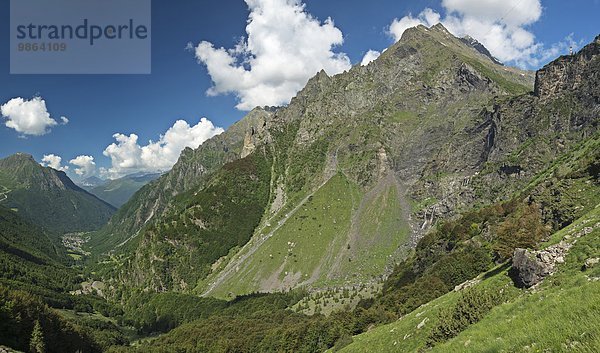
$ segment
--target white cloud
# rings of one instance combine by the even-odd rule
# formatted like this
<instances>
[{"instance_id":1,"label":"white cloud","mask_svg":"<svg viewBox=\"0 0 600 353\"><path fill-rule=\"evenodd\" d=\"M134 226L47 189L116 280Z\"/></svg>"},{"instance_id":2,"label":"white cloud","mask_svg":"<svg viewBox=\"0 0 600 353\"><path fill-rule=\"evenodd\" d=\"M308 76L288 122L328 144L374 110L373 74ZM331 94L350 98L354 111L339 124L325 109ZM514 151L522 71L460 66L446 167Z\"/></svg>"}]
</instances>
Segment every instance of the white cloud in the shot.
<instances>
[{"instance_id":1,"label":"white cloud","mask_svg":"<svg viewBox=\"0 0 600 353\"><path fill-rule=\"evenodd\" d=\"M69 119L67 117L63 116L61 116L61 124L64 125L68 124L69 123Z\"/></svg>"},{"instance_id":2,"label":"white cloud","mask_svg":"<svg viewBox=\"0 0 600 353\"><path fill-rule=\"evenodd\" d=\"M92 156L81 155L69 161L69 163L77 167L73 170L77 175L83 178L89 177L95 174L96 170L96 165Z\"/></svg>"},{"instance_id":3,"label":"white cloud","mask_svg":"<svg viewBox=\"0 0 600 353\"><path fill-rule=\"evenodd\" d=\"M509 26L513 27L517 27L535 22L540 18L542 11L541 0L443 0L442 5L446 8L448 12L455 12L460 15L466 16L472 18L478 18L482 21L497 22L504 23Z\"/></svg>"},{"instance_id":4,"label":"white cloud","mask_svg":"<svg viewBox=\"0 0 600 353\"><path fill-rule=\"evenodd\" d=\"M347 70L352 66L346 53L334 53L333 48L343 43L343 35L330 18L322 23L306 12L305 5L299 0L246 0L250 12L246 29L247 39L243 38L233 49L215 48L212 43L204 41L197 45L195 49L196 58L206 66L213 83L207 94L214 95L234 93L240 101L236 107L241 110L250 110L257 106L287 104L298 91L303 88L309 79L322 69L331 75Z\"/></svg>"},{"instance_id":5,"label":"white cloud","mask_svg":"<svg viewBox=\"0 0 600 353\"><path fill-rule=\"evenodd\" d=\"M58 125L57 121L51 118L47 110L45 101L40 97L35 97L30 100L26 100L20 97L17 97L10 100L0 107L1 115L7 119L5 123L7 127L11 128L24 135L29 135L40 136L48 133L51 127ZM69 123L67 118L61 119L63 124Z\"/></svg>"},{"instance_id":6,"label":"white cloud","mask_svg":"<svg viewBox=\"0 0 600 353\"><path fill-rule=\"evenodd\" d=\"M369 50L364 56L361 62L361 66L365 66L369 64L371 62L377 59L381 54L381 52L373 50Z\"/></svg>"},{"instance_id":7,"label":"white cloud","mask_svg":"<svg viewBox=\"0 0 600 353\"><path fill-rule=\"evenodd\" d=\"M62 159L61 157L53 154L49 154L43 156L41 165L45 167L50 167L56 170L62 171L66 171L70 168L67 166L63 166L61 165Z\"/></svg>"},{"instance_id":8,"label":"white cloud","mask_svg":"<svg viewBox=\"0 0 600 353\"><path fill-rule=\"evenodd\" d=\"M547 47L535 40L535 36L528 27L540 19L542 12L541 0L442 0L442 6L445 11L445 17L429 8L424 9L420 14L414 17L410 14L400 19L394 19L388 30L395 40L399 40L406 29L421 24L430 26L440 22L453 34L460 37L469 35L479 41L497 58L501 61L514 64L523 68L535 68L544 62L560 53L565 53L569 46L578 47L578 43L574 42L570 36L560 42Z\"/></svg>"},{"instance_id":9,"label":"white cloud","mask_svg":"<svg viewBox=\"0 0 600 353\"><path fill-rule=\"evenodd\" d=\"M103 154L111 159L111 168L101 170L102 175L109 178L117 178L129 174L142 171L147 172L152 172L168 170L175 164L182 150L187 147L196 148L208 139L223 132L222 128L214 126L212 122L203 117L196 125L190 126L185 120L177 120L157 142L150 141L143 146L138 143L138 136L134 134L127 135L119 133L112 136L117 140L104 150Z\"/></svg>"},{"instance_id":10,"label":"white cloud","mask_svg":"<svg viewBox=\"0 0 600 353\"><path fill-rule=\"evenodd\" d=\"M389 31L396 41L400 39L405 30L409 28L414 27L421 24L429 27L440 22L440 15L430 8L426 8L416 17L414 17L410 14L400 19L394 19L392 23L389 28Z\"/></svg>"}]
</instances>

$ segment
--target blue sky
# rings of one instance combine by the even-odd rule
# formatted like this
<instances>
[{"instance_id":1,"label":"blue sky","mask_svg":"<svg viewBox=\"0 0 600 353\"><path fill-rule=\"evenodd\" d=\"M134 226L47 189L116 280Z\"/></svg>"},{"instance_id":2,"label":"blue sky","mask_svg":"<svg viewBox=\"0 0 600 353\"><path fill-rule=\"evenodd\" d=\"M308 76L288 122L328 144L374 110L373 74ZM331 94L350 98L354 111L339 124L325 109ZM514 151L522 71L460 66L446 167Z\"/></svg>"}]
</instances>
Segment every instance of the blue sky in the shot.
<instances>
[{"instance_id":1,"label":"blue sky","mask_svg":"<svg viewBox=\"0 0 600 353\"><path fill-rule=\"evenodd\" d=\"M49 115L58 122L62 115L69 119L69 124L52 126L49 133L39 136L23 134L5 126L6 118L1 118L3 123L0 127L0 158L16 152L29 152L39 161L47 154L61 155L63 166L79 155L93 156L96 168L87 168L82 174L99 173L100 168L111 169L111 159L103 155L103 151L116 140L112 137L117 132L128 136L133 133L139 136L137 143L143 146L150 140L155 141L181 118L194 127L204 116L216 126L225 128L246 114L235 107L245 102L249 105L259 102L279 102L287 97L269 98L268 90L251 93L224 78L217 77L219 70L227 72L228 68L218 63L208 64L199 63L193 50L186 50L186 45L191 42L195 48L203 41L209 41L214 47L205 46L202 52L206 58L216 57L218 47L233 48L240 38L248 36L245 29L249 13L248 6L241 0L228 0L218 3L210 1L167 1L153 0L152 5L152 75L9 75L9 1L1 1L0 9L0 106L17 97L28 100L36 96L44 98ZM328 72L345 65L345 60L358 65L368 50L380 51L393 43L394 37L388 30L395 19L397 23L428 22L423 10L428 8L443 21L459 20L463 22L450 30L468 31L467 17L480 16L463 9L475 0L447 0L443 5L441 1L425 0L402 1L384 0L370 3L356 0L305 0L305 12L318 19L321 26L329 16L333 21L329 32L334 38L338 30L343 37L343 43L330 49L345 56L336 62L327 62ZM550 61L545 55L566 52L568 45L589 43L600 31L597 16L600 11L600 2L596 0L541 1L542 10L537 19L516 18L517 27L534 36L534 41L525 47L538 49L532 56L508 61L513 64L535 68ZM151 169L149 165L139 164L130 168L113 169L112 177L131 171ZM295 78L294 82L279 82L285 90L295 90L304 78ZM518 7L507 6L506 17L517 17L524 12ZM232 93L209 96L205 93L212 87L220 92L236 92L241 98ZM252 73L249 84L263 84L261 75ZM497 52L506 58L516 55L508 49ZM257 41L266 28L257 28L254 35ZM70 175L76 178L76 165L69 168ZM182 124L172 137L177 139L177 131L188 131ZM535 6L539 0L522 0ZM212 65L214 78L207 70L207 65ZM217 132L208 122L202 125ZM505 0L501 6L511 5L511 0ZM116 145L115 156L123 151Z\"/></svg>"}]
</instances>

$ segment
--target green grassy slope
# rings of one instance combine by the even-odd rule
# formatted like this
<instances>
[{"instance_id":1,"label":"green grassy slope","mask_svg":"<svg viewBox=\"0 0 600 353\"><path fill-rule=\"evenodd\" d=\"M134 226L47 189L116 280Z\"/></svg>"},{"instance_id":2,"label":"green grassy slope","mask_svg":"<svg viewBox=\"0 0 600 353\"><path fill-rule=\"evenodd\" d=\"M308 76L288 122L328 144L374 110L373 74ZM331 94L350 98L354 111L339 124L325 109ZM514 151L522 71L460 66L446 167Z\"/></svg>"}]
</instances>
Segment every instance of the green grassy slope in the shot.
<instances>
[{"instance_id":1,"label":"green grassy slope","mask_svg":"<svg viewBox=\"0 0 600 353\"><path fill-rule=\"evenodd\" d=\"M323 281L333 258L328 258L327 253L334 254L346 245L344 239L349 229L353 205L357 205L359 193L357 187L340 174L330 180L301 206L283 225L271 234L271 228L278 226L275 222L269 223L260 232L262 237L269 237L252 255L250 261L242 263L238 271L212 293L218 296L227 296L229 292L240 294L278 287L282 289L293 287L301 283L312 283ZM243 257L243 249L238 255Z\"/></svg>"},{"instance_id":2,"label":"green grassy slope","mask_svg":"<svg viewBox=\"0 0 600 353\"><path fill-rule=\"evenodd\" d=\"M284 290L301 286L309 286L315 288L344 285L374 281L392 264L403 255L398 249L407 242L409 231L405 218L400 200L398 186L392 176L382 179L375 187L365 194L343 174L338 173L293 209L283 209L279 215L267 220L255 233L254 238L232 258L221 260L230 262L228 266L232 271L217 272L202 283L208 286L210 295L227 298L231 293L244 294L260 291Z\"/></svg>"},{"instance_id":3,"label":"green grassy slope","mask_svg":"<svg viewBox=\"0 0 600 353\"><path fill-rule=\"evenodd\" d=\"M570 226L556 233L546 245L550 245L567 234L572 234L586 228L595 230L581 237L570 251L565 263L559 266L557 273L545 280L540 286L530 290L520 290L515 288L505 265L480 276L481 282L475 285L473 289L494 292L504 292L506 302L496 306L480 321L468 327L456 337L433 347L434 352L451 352L544 351L549 349L556 352L569 351L592 352L600 350L600 323L597 319L600 308L600 266L582 272L582 266L586 259L600 257L600 204ZM382 326L354 338L352 343L341 352L412 352L426 348L431 331L438 323L442 311L452 310L462 293L451 292L422 306L391 324Z\"/></svg>"}]
</instances>

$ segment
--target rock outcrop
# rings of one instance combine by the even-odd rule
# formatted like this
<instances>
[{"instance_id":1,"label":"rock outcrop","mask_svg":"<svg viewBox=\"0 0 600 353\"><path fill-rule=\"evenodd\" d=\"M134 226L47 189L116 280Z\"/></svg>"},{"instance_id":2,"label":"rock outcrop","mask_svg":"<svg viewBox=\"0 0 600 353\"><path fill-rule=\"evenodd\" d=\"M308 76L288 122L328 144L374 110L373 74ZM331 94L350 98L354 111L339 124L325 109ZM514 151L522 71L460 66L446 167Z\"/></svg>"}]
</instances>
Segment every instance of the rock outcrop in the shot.
<instances>
[{"instance_id":1,"label":"rock outcrop","mask_svg":"<svg viewBox=\"0 0 600 353\"><path fill-rule=\"evenodd\" d=\"M557 265L565 262L565 259L570 249L577 241L577 239L592 232L595 227L599 227L597 223L594 228L588 227L567 236L557 244L550 246L546 249L534 251L519 248L514 251L512 263L516 284L528 288L537 285L545 278L553 274Z\"/></svg>"},{"instance_id":2,"label":"rock outcrop","mask_svg":"<svg viewBox=\"0 0 600 353\"><path fill-rule=\"evenodd\" d=\"M513 257L513 268L517 273L516 281L518 285L528 288L540 283L543 279L553 273L556 260L549 252L543 251L531 251L519 248L515 250Z\"/></svg>"},{"instance_id":3,"label":"rock outcrop","mask_svg":"<svg viewBox=\"0 0 600 353\"><path fill-rule=\"evenodd\" d=\"M581 85L583 81L590 79L589 75L599 75L598 70L589 70L589 63L597 58L600 53L600 35L592 43L584 47L581 51L574 55L568 55L562 56L537 71L536 75L534 92L537 97L544 98L554 95L562 91L571 91L576 89Z\"/></svg>"}]
</instances>

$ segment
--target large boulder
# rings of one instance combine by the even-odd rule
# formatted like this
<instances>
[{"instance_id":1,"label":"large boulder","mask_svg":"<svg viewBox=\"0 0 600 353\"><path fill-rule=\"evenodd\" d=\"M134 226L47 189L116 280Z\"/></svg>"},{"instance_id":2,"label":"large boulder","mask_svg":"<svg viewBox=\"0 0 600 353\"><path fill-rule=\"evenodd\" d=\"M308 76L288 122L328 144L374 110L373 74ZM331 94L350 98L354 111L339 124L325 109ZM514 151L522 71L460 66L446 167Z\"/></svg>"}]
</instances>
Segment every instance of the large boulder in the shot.
<instances>
[{"instance_id":1,"label":"large boulder","mask_svg":"<svg viewBox=\"0 0 600 353\"><path fill-rule=\"evenodd\" d=\"M535 285L543 280L544 278L552 273L554 268L554 263L545 252L537 253L524 249L518 248L514 251L513 258L513 269L515 276L515 280L517 284L528 288Z\"/></svg>"}]
</instances>

